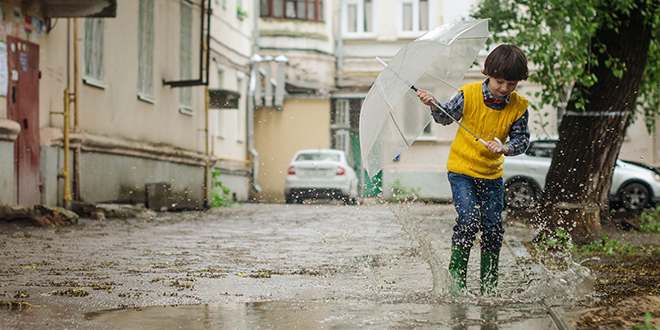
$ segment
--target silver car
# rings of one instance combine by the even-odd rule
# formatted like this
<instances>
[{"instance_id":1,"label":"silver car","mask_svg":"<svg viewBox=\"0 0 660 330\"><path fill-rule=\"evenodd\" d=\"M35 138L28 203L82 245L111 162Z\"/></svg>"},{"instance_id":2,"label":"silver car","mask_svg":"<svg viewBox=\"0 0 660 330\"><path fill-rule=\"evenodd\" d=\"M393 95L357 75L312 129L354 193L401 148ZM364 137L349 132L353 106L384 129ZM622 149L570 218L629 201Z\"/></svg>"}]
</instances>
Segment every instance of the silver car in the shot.
<instances>
[{"instance_id":1,"label":"silver car","mask_svg":"<svg viewBox=\"0 0 660 330\"><path fill-rule=\"evenodd\" d=\"M531 142L529 147L525 154L519 156L506 158L503 165L504 169L503 181L505 186L504 199L505 206L510 209L517 210L531 209L537 207L540 195L545 184L546 176L550 166L554 149L556 144L556 140L540 140ZM613 174L610 192L610 201L613 205L622 207L628 210L641 210L650 205L660 201L660 175L652 169L643 165L620 160L617 160Z\"/></svg>"},{"instance_id":2,"label":"silver car","mask_svg":"<svg viewBox=\"0 0 660 330\"><path fill-rule=\"evenodd\" d=\"M358 180L354 170L348 165L344 151L332 149L308 149L298 151L294 156L287 170L285 185L285 203L301 203L307 198L339 199L348 204L356 204Z\"/></svg>"}]
</instances>

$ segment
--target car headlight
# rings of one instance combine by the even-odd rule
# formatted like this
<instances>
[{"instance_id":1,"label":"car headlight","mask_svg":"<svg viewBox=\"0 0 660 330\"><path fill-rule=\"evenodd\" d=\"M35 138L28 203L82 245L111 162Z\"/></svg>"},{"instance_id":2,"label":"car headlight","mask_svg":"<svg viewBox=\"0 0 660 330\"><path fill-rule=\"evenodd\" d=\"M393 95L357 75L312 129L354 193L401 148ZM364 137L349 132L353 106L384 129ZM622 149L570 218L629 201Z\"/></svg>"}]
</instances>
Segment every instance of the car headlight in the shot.
<instances>
[{"instance_id":1,"label":"car headlight","mask_svg":"<svg viewBox=\"0 0 660 330\"><path fill-rule=\"evenodd\" d=\"M660 174L654 174L653 178L658 182L660 182Z\"/></svg>"}]
</instances>

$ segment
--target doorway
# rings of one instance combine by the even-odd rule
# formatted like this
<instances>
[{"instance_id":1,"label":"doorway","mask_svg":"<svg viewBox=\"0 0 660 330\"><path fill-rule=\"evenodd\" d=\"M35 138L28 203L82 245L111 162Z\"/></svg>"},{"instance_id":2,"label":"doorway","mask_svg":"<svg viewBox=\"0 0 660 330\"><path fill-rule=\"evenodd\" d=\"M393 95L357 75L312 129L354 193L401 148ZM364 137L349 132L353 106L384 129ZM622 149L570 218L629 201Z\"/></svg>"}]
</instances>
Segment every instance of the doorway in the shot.
<instances>
[{"instance_id":1,"label":"doorway","mask_svg":"<svg viewBox=\"0 0 660 330\"><path fill-rule=\"evenodd\" d=\"M40 161L39 124L39 46L35 44L13 37L7 36L8 73L9 77L7 97L7 118L17 122L21 125L21 130L14 144L15 192L16 203L20 205L32 205L41 203L40 192Z\"/></svg>"}]
</instances>

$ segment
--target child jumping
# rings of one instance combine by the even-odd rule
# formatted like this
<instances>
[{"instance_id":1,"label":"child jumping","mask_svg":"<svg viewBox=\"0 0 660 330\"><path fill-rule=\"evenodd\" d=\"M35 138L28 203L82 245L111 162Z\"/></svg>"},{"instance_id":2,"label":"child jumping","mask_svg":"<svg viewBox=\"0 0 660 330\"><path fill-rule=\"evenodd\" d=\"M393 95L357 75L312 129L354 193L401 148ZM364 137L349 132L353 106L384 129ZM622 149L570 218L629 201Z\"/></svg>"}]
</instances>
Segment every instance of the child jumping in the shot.
<instances>
[{"instance_id":1,"label":"child jumping","mask_svg":"<svg viewBox=\"0 0 660 330\"><path fill-rule=\"evenodd\" d=\"M417 96L423 104L431 107L432 116L438 124L448 125L459 119L465 128L486 141L485 145L479 142L463 128L458 130L450 148L447 165L449 182L452 190L453 203L458 215L453 231L450 264L450 293L455 296L466 296L466 274L469 256L477 232L481 230L481 295L493 295L497 293L499 256L504 232L502 220L504 186L502 181L504 156L514 156L524 153L529 145L528 112L528 100L515 91L519 82L528 78L527 56L517 47L505 44L497 47L488 55L482 73L488 78L484 81L464 85L455 97L446 104L440 104L444 112L432 104L439 104L428 91L419 89ZM501 147L495 138L505 142Z\"/></svg>"}]
</instances>

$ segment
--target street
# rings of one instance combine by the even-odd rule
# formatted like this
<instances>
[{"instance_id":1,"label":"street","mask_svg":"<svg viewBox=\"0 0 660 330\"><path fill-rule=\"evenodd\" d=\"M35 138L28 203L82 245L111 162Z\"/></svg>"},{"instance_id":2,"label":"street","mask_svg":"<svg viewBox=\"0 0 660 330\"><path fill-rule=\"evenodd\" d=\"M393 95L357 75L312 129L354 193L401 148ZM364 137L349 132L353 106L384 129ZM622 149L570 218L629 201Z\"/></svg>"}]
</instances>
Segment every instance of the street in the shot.
<instances>
[{"instance_id":1,"label":"street","mask_svg":"<svg viewBox=\"0 0 660 330\"><path fill-rule=\"evenodd\" d=\"M478 245L473 249L468 270L468 289L475 294L475 298L453 298L443 293L443 278L448 258L455 212L450 204L388 204L374 203L369 205L347 206L336 204L247 204L203 212L161 213L154 219L104 220L81 219L78 225L70 227L35 227L9 222L0 222L0 286L3 308L0 312L0 329L310 329L385 329L549 329L555 326L539 293L546 289L547 297L562 311L567 302L551 298L562 294L547 291L552 278L541 281L530 279L534 271L521 262L525 253L518 240L532 236L531 230L519 224L506 224L505 245L500 254L500 297L484 298L479 296L479 260Z\"/></svg>"}]
</instances>

